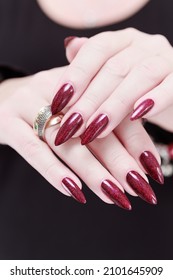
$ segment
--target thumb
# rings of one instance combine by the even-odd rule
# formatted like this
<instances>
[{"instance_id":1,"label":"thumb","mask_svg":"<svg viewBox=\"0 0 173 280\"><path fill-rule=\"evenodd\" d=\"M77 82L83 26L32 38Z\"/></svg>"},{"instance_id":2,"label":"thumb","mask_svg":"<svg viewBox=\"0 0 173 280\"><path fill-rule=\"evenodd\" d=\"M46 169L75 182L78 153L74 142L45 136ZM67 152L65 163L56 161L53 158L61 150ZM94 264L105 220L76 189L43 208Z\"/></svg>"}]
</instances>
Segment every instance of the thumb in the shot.
<instances>
[{"instance_id":1,"label":"thumb","mask_svg":"<svg viewBox=\"0 0 173 280\"><path fill-rule=\"evenodd\" d=\"M64 40L64 45L66 52L66 57L69 63L72 61L78 52L79 50L88 39L89 38L83 37L80 38L75 36L69 36L71 37L66 37Z\"/></svg>"}]
</instances>

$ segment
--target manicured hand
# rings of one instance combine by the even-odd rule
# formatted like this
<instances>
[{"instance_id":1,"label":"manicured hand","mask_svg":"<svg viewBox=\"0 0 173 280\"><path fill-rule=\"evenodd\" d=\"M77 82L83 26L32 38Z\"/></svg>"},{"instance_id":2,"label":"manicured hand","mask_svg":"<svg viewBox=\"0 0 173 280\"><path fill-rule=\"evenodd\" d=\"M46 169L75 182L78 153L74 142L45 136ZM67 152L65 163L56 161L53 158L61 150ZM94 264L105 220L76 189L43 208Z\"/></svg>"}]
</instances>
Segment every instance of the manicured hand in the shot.
<instances>
[{"instance_id":1,"label":"manicured hand","mask_svg":"<svg viewBox=\"0 0 173 280\"><path fill-rule=\"evenodd\" d=\"M172 89L173 85L173 49L165 37L161 35L152 35L146 34L131 28L113 32L104 32L90 38L75 38L67 43L67 56L71 63L61 78L57 88L57 92L53 100L52 110L53 114L67 105L71 107L63 118L62 127L56 136L55 145L59 145L71 138L81 136L82 140L82 144L88 144L96 138L102 138L106 136L120 124L124 118L128 116L131 120L135 120L144 116L150 121L157 124L170 131L173 131L172 121L173 113L173 93ZM68 135L63 135L64 128L69 128L69 124L73 119L73 124L78 121L80 117L80 125L73 131L73 125Z\"/></svg>"},{"instance_id":2,"label":"manicured hand","mask_svg":"<svg viewBox=\"0 0 173 280\"><path fill-rule=\"evenodd\" d=\"M152 204L156 204L157 200L155 195L147 180L145 173L147 173L160 183L163 183L163 177L159 165L159 156L146 132L138 121L129 126L129 118L124 119L124 123L117 127L117 136L112 132L105 138L92 142L88 147L80 145L80 138L71 139L62 145L58 146L54 146L54 139L58 130L57 126L46 129L46 143L39 139L34 133L32 126L35 118L41 107L49 105L52 99L51 94L61 76L64 75L65 68L60 68L41 72L33 76L25 78L7 80L0 85L0 143L9 145L13 148L52 185L63 194L72 196L81 203L85 203L86 199L81 189L82 186L79 178L84 181L91 190L101 199L107 203L113 203L125 209L130 210L131 205L127 197L124 193L124 190L133 195L138 195L144 200ZM141 141L141 147L132 148L134 141ZM138 135L134 135L138 130ZM64 166L63 162L67 163Z\"/></svg>"}]
</instances>

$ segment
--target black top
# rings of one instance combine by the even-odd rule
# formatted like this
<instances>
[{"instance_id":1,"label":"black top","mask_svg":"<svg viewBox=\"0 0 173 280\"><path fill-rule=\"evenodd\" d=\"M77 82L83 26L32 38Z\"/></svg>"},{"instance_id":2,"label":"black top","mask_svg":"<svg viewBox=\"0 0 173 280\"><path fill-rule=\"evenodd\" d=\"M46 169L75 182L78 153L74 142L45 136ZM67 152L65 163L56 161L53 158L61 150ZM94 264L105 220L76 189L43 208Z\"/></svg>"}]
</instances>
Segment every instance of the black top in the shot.
<instances>
[{"instance_id":1,"label":"black top","mask_svg":"<svg viewBox=\"0 0 173 280\"><path fill-rule=\"evenodd\" d=\"M82 205L58 192L13 150L9 147L0 145L0 255L0 259L173 259L173 223L172 219L173 209L173 193L172 178L167 178L164 186L151 182L158 199L158 206L152 206L137 198L130 197L134 209L130 213L112 205L105 204L84 186L83 190L87 199L87 205ZM149 33L160 33L166 36L173 46L172 16L173 6L172 0L151 0L140 12L123 22L103 28L80 30L67 28L57 24L47 18L34 0L0 0L0 64L18 68L29 74L42 70L67 64L64 50L63 39L67 36L91 36L102 31L123 29L130 26ZM173 135L157 129L154 137L166 142L173 141Z\"/></svg>"}]
</instances>

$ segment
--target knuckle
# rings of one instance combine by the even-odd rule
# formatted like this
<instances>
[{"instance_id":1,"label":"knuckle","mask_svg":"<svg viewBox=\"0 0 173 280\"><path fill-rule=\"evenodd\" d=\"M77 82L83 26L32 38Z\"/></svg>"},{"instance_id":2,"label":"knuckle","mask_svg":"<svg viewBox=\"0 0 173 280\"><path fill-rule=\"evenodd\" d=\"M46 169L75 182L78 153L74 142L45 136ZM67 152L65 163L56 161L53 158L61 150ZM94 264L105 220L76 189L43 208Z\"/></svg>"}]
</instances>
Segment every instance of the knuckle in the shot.
<instances>
[{"instance_id":1,"label":"knuckle","mask_svg":"<svg viewBox=\"0 0 173 280\"><path fill-rule=\"evenodd\" d=\"M137 71L141 72L146 78L152 82L157 83L160 77L161 73L160 66L159 68L159 63L156 63L155 59L148 59L150 60L146 60L142 62L138 67L137 65Z\"/></svg>"},{"instance_id":2,"label":"knuckle","mask_svg":"<svg viewBox=\"0 0 173 280\"><path fill-rule=\"evenodd\" d=\"M117 31L104 31L102 32L101 32L92 37L91 38L92 41L92 38L96 38L103 39L103 41L104 41L106 37L110 38L108 37Z\"/></svg>"},{"instance_id":3,"label":"knuckle","mask_svg":"<svg viewBox=\"0 0 173 280\"><path fill-rule=\"evenodd\" d=\"M109 49L109 45L110 46L108 43L112 37L115 32L111 31L105 31L107 32L102 32L90 38L87 42L81 49L85 54L86 56L86 53L91 53L89 52L96 54L97 55L98 53L100 57L105 57L105 48Z\"/></svg>"},{"instance_id":4,"label":"knuckle","mask_svg":"<svg viewBox=\"0 0 173 280\"><path fill-rule=\"evenodd\" d=\"M37 141L32 139L33 140L29 140L21 145L22 149L22 153L27 160L30 161L35 157L42 152L42 145L41 141Z\"/></svg>"},{"instance_id":5,"label":"knuckle","mask_svg":"<svg viewBox=\"0 0 173 280\"><path fill-rule=\"evenodd\" d=\"M156 34L152 36L153 40L157 46L162 46L163 44L163 46L167 45L171 45L170 44L167 38L161 34Z\"/></svg>"},{"instance_id":6,"label":"knuckle","mask_svg":"<svg viewBox=\"0 0 173 280\"><path fill-rule=\"evenodd\" d=\"M162 95L166 97L169 96L170 96L170 95L172 91L172 87L169 86L165 84L166 85L162 86Z\"/></svg>"},{"instance_id":7,"label":"knuckle","mask_svg":"<svg viewBox=\"0 0 173 280\"><path fill-rule=\"evenodd\" d=\"M101 36L96 39L98 40L94 40L90 42L89 47L89 49L90 47L92 51L99 52L103 53L104 49L104 41L102 40L102 36ZM104 39L105 41L105 38Z\"/></svg>"},{"instance_id":8,"label":"knuckle","mask_svg":"<svg viewBox=\"0 0 173 280\"><path fill-rule=\"evenodd\" d=\"M57 169L57 163L55 162L50 163L45 169L44 172L44 176L47 178L52 178L56 170L56 172L58 172Z\"/></svg>"},{"instance_id":9,"label":"knuckle","mask_svg":"<svg viewBox=\"0 0 173 280\"><path fill-rule=\"evenodd\" d=\"M126 160L125 156L121 153L117 153L117 151L112 151L111 155L110 156L107 160L107 162L108 166L113 167L115 169L116 166L120 166L122 162L123 165L126 161Z\"/></svg>"},{"instance_id":10,"label":"knuckle","mask_svg":"<svg viewBox=\"0 0 173 280\"><path fill-rule=\"evenodd\" d=\"M127 110L127 107L128 109L131 103L130 96L129 97L127 96L119 95L117 99L118 104L123 111L124 109Z\"/></svg>"},{"instance_id":11,"label":"knuckle","mask_svg":"<svg viewBox=\"0 0 173 280\"><path fill-rule=\"evenodd\" d=\"M85 55L87 53L92 53L93 58L95 54L95 57L98 57L99 55L100 59L101 59L105 57L106 40L107 39L102 40L101 38L97 38L97 40L93 40L90 42L89 42L87 46L84 47L86 47L85 51Z\"/></svg>"},{"instance_id":12,"label":"knuckle","mask_svg":"<svg viewBox=\"0 0 173 280\"><path fill-rule=\"evenodd\" d=\"M78 63L74 64L72 63L70 66L70 74L71 72L74 77L76 77L80 76L80 77L82 76L84 80L88 75L88 72L86 68L86 67L81 64L76 64ZM70 80L73 80L71 77Z\"/></svg>"},{"instance_id":13,"label":"knuckle","mask_svg":"<svg viewBox=\"0 0 173 280\"><path fill-rule=\"evenodd\" d=\"M107 44L107 40L109 40L110 36L111 36L116 32L114 31L104 31L106 32L101 32L93 36L89 39L88 43L92 43L94 48L94 46L95 46L102 49L105 44Z\"/></svg>"},{"instance_id":14,"label":"knuckle","mask_svg":"<svg viewBox=\"0 0 173 280\"><path fill-rule=\"evenodd\" d=\"M50 70L45 70L38 72L33 75L31 81L30 79L30 84L29 84L32 90L35 91L36 88L40 88L44 93L44 91L47 92L47 88L50 87L52 88L52 85L54 85L54 79L53 75L50 74Z\"/></svg>"},{"instance_id":15,"label":"knuckle","mask_svg":"<svg viewBox=\"0 0 173 280\"><path fill-rule=\"evenodd\" d=\"M112 59L110 59L106 62L105 67L106 72L109 72L107 73L113 75L111 76L116 76L120 78L121 79L125 78L129 71L130 71L130 67L127 61L127 63L122 63L124 62L120 59L116 58Z\"/></svg>"},{"instance_id":16,"label":"knuckle","mask_svg":"<svg viewBox=\"0 0 173 280\"><path fill-rule=\"evenodd\" d=\"M87 179L88 182L92 182L93 178L93 170L97 171L98 169L98 165L96 161L96 163L92 162L92 164L89 164L85 165L83 172L84 170L84 178L88 178Z\"/></svg>"},{"instance_id":17,"label":"knuckle","mask_svg":"<svg viewBox=\"0 0 173 280\"><path fill-rule=\"evenodd\" d=\"M138 130L131 132L131 135L130 133L128 137L128 141L129 145L131 142L135 148L135 142L136 144L140 143L141 147L143 143L145 143L146 140L145 137L142 137L143 133L142 135L141 130L137 131Z\"/></svg>"},{"instance_id":18,"label":"knuckle","mask_svg":"<svg viewBox=\"0 0 173 280\"><path fill-rule=\"evenodd\" d=\"M32 76L32 80L38 82L42 81L44 80L42 79L47 77L49 72L47 71L49 70L44 70L36 73Z\"/></svg>"},{"instance_id":19,"label":"knuckle","mask_svg":"<svg viewBox=\"0 0 173 280\"><path fill-rule=\"evenodd\" d=\"M167 38L164 36L160 34L156 34L154 35L149 35L145 42L145 48L146 46L149 52L150 53L154 53L152 54L159 55L165 53L165 49L167 53L167 51L172 49L172 47Z\"/></svg>"},{"instance_id":20,"label":"knuckle","mask_svg":"<svg viewBox=\"0 0 173 280\"><path fill-rule=\"evenodd\" d=\"M93 93L91 94L92 93L88 94L84 97L83 103L86 109L86 104L87 104L92 108L95 110L97 108L99 101L97 93Z\"/></svg>"},{"instance_id":21,"label":"knuckle","mask_svg":"<svg viewBox=\"0 0 173 280\"><path fill-rule=\"evenodd\" d=\"M131 27L126 27L128 28L124 29L125 32L132 36L132 37L138 33L140 32L135 28Z\"/></svg>"}]
</instances>

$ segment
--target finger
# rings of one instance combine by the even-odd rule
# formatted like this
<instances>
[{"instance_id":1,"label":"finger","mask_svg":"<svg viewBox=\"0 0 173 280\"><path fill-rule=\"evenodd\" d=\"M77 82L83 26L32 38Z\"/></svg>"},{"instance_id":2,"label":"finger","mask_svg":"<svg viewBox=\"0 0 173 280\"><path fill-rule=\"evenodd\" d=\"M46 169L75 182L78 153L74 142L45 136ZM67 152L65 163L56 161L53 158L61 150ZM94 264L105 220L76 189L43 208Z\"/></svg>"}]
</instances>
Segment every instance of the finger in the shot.
<instances>
[{"instance_id":1,"label":"finger","mask_svg":"<svg viewBox=\"0 0 173 280\"><path fill-rule=\"evenodd\" d=\"M70 63L74 59L77 54L79 50L84 44L89 39L85 37L77 37L71 36L73 37L69 37L65 38L64 42L66 54L67 59Z\"/></svg>"},{"instance_id":2,"label":"finger","mask_svg":"<svg viewBox=\"0 0 173 280\"><path fill-rule=\"evenodd\" d=\"M104 32L94 36L87 41L80 49L78 53L72 62L67 69L65 73L62 77L58 85L56 96L54 92L51 99L53 99L52 106L52 113L54 114L62 110L67 104L70 106L75 103L86 89L89 84L93 78L105 62L111 57L129 46L132 40L134 33L130 29L121 31L113 32ZM105 49L107 50L105 53Z\"/></svg>"},{"instance_id":3,"label":"finger","mask_svg":"<svg viewBox=\"0 0 173 280\"><path fill-rule=\"evenodd\" d=\"M27 86L28 87L23 87L19 88L13 95L15 96L11 99L11 103L9 106L14 109L15 109L16 113L17 114L27 123L32 125L33 122L38 112L43 106L47 106L50 105L50 101L51 101L49 93L55 88L55 85L60 78L60 76L64 74L66 67L61 67L59 68L54 68L50 70L42 71L32 76L32 78ZM14 101L15 103L15 107L14 106ZM20 116L19 114L18 112L20 112Z\"/></svg>"},{"instance_id":4,"label":"finger","mask_svg":"<svg viewBox=\"0 0 173 280\"><path fill-rule=\"evenodd\" d=\"M68 196L71 196L81 203L85 203L86 201L85 197L81 190L81 183L75 174L69 169L62 164L52 152L48 145L42 141L34 134L33 130L30 126L20 119L16 119L15 122L13 119L13 126L10 130L8 137L8 141L9 145L13 148L34 168L53 186L62 193Z\"/></svg>"},{"instance_id":5,"label":"finger","mask_svg":"<svg viewBox=\"0 0 173 280\"><path fill-rule=\"evenodd\" d=\"M106 101L105 101L88 121L86 130L82 136L82 144L86 144L88 143L97 137L104 137L110 133L130 112L135 101L159 84L171 71L169 63L161 57L156 56L144 60L143 62L134 68L119 86Z\"/></svg>"},{"instance_id":6,"label":"finger","mask_svg":"<svg viewBox=\"0 0 173 280\"><path fill-rule=\"evenodd\" d=\"M127 198L123 193L123 189L109 173L96 159L88 150L87 148L80 145L80 139L75 140L79 142L72 146L69 142L64 148L64 144L60 148L62 149L57 149L54 144L54 138L57 131L57 127L52 127L46 130L46 138L48 143L51 148L69 167L75 171L86 184L90 186L93 191L104 201L108 203L112 203L112 200L116 204L126 209L131 209L130 203ZM38 108L43 107L43 105L47 105L45 101L40 98L35 98L35 101L32 106L32 111L31 109L29 114L28 109L29 108L25 108L25 113L23 118L30 123L33 123L36 115L39 110ZM110 199L110 195L103 193L102 180L104 183L105 179L111 181L114 186L113 188L114 192L118 193L118 197L114 195L112 199ZM87 168L84 168L84 164L86 164ZM30 99L28 98L27 102L29 103ZM76 182L73 178L73 182ZM66 178L71 178L70 176ZM112 195L112 188L111 193Z\"/></svg>"},{"instance_id":7,"label":"finger","mask_svg":"<svg viewBox=\"0 0 173 280\"><path fill-rule=\"evenodd\" d=\"M138 121L131 123L128 115L117 127L114 131L115 133L118 137L125 148L126 148L129 153L136 161L140 167L142 169L155 180L159 183L162 184L164 183L164 179L160 165L161 160L158 152L150 138L148 134L142 125L140 121Z\"/></svg>"},{"instance_id":8,"label":"finger","mask_svg":"<svg viewBox=\"0 0 173 280\"><path fill-rule=\"evenodd\" d=\"M118 86L126 76L134 65L143 59L147 55L142 50L140 51L134 48L127 48L115 56L108 60L96 76L91 82L85 92L80 98L68 111L64 117L61 124L62 128L57 135L56 140L56 145L59 145L66 141L71 137L72 137L72 133L69 127L69 122L71 126L71 115L74 119L74 115L77 114L81 116L81 125L78 125L77 130L73 136L73 137L77 137L83 133L86 127L86 123L89 118L99 107L112 93ZM68 129L68 136L63 137L63 131Z\"/></svg>"},{"instance_id":9,"label":"finger","mask_svg":"<svg viewBox=\"0 0 173 280\"><path fill-rule=\"evenodd\" d=\"M108 171L93 155L85 146L80 146L80 138L72 139L60 146L56 147L54 144L54 138L57 132L56 127L52 127L46 130L46 137L47 141L54 152L81 178L92 191L106 203L114 203L123 208L128 210L132 209L130 203L126 196L123 192L123 188L121 185Z\"/></svg>"},{"instance_id":10,"label":"finger","mask_svg":"<svg viewBox=\"0 0 173 280\"><path fill-rule=\"evenodd\" d=\"M173 73L171 73L156 87L152 90L147 93L139 99L136 102L134 106L134 110L131 116L131 120L135 120L144 116L147 118L153 117L154 116L161 112L173 104L173 90L172 92L173 86Z\"/></svg>"},{"instance_id":11,"label":"finger","mask_svg":"<svg viewBox=\"0 0 173 280\"><path fill-rule=\"evenodd\" d=\"M157 200L155 195L151 187L148 183L147 177L141 169L135 160L126 150L114 134L111 132L108 136L103 139L97 139L93 142L88 145L92 150L99 158L110 172L118 181L123 187L126 191L133 195L134 192L144 200L152 204L156 204Z\"/></svg>"}]
</instances>

